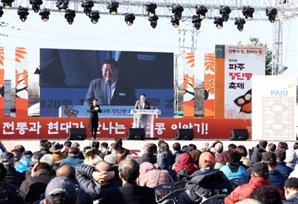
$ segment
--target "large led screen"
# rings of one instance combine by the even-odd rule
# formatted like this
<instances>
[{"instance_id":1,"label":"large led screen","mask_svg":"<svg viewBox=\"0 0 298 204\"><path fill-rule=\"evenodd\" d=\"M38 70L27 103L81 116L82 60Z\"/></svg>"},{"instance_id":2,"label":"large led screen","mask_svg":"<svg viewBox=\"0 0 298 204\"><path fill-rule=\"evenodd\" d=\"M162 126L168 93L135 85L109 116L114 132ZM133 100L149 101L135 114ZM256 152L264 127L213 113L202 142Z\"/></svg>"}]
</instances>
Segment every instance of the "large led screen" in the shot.
<instances>
[{"instance_id":1,"label":"large led screen","mask_svg":"<svg viewBox=\"0 0 298 204\"><path fill-rule=\"evenodd\" d=\"M120 106L133 106L139 98L140 94L145 93L151 105L161 110L162 114L158 117L173 117L173 97L174 93L173 88L173 68L174 57L173 53L145 52L113 51L81 50L55 49L40 49L40 117L57 117L59 107L64 106L89 106L93 98L99 99L99 105L105 106L109 105ZM105 85L111 77L116 78L116 83L108 87ZM118 66L115 70L108 69L112 67L102 66L107 62ZM111 99L107 99L109 93L112 94Z\"/></svg>"}]
</instances>

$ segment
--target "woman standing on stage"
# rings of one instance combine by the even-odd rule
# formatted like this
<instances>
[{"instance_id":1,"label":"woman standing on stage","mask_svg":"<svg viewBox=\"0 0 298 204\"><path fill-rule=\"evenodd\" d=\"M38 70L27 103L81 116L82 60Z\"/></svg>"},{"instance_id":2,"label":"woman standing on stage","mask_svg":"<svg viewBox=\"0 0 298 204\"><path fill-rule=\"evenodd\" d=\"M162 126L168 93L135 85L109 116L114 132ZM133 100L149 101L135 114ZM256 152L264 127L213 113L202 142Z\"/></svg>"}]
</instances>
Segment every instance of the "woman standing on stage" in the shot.
<instances>
[{"instance_id":1,"label":"woman standing on stage","mask_svg":"<svg viewBox=\"0 0 298 204\"><path fill-rule=\"evenodd\" d=\"M98 100L97 99L93 99L92 104L90 107L90 112L89 123L89 127L91 131L91 134L94 141L96 139L96 135L98 126L98 113L102 113L101 112L100 106L96 103L98 103Z\"/></svg>"}]
</instances>

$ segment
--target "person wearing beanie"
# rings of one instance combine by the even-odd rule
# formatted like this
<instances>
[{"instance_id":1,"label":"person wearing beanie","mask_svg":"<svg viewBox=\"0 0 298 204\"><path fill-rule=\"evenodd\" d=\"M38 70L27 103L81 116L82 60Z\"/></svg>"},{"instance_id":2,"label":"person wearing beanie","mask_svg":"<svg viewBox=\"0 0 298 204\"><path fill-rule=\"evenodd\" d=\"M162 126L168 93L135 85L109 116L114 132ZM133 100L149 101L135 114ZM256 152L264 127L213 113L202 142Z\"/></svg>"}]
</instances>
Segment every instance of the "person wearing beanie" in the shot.
<instances>
[{"instance_id":1,"label":"person wearing beanie","mask_svg":"<svg viewBox=\"0 0 298 204\"><path fill-rule=\"evenodd\" d=\"M294 204L298 203L298 178L294 177L290 178L289 178L285 181L284 188L284 192L286 200L283 201L283 204Z\"/></svg>"}]
</instances>

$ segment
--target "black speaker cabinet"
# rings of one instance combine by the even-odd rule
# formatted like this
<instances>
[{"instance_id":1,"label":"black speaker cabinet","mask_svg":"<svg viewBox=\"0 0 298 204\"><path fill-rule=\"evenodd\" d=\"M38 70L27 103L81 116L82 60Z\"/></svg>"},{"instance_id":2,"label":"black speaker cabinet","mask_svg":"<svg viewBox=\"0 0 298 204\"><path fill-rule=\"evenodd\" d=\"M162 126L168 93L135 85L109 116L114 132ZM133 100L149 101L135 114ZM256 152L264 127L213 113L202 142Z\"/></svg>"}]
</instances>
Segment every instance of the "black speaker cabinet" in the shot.
<instances>
[{"instance_id":1,"label":"black speaker cabinet","mask_svg":"<svg viewBox=\"0 0 298 204\"><path fill-rule=\"evenodd\" d=\"M143 128L129 128L128 130L126 139L135 140L144 140L145 138L145 129Z\"/></svg>"},{"instance_id":2,"label":"black speaker cabinet","mask_svg":"<svg viewBox=\"0 0 298 204\"><path fill-rule=\"evenodd\" d=\"M248 130L246 129L232 129L231 133L230 134L230 140L247 140L249 136Z\"/></svg>"},{"instance_id":3,"label":"black speaker cabinet","mask_svg":"<svg viewBox=\"0 0 298 204\"><path fill-rule=\"evenodd\" d=\"M82 140L86 139L86 134L87 136L86 129L87 128L70 128L68 134L68 140Z\"/></svg>"},{"instance_id":4,"label":"black speaker cabinet","mask_svg":"<svg viewBox=\"0 0 298 204\"><path fill-rule=\"evenodd\" d=\"M194 137L194 133L193 129L178 129L176 133L175 140L192 140Z\"/></svg>"}]
</instances>

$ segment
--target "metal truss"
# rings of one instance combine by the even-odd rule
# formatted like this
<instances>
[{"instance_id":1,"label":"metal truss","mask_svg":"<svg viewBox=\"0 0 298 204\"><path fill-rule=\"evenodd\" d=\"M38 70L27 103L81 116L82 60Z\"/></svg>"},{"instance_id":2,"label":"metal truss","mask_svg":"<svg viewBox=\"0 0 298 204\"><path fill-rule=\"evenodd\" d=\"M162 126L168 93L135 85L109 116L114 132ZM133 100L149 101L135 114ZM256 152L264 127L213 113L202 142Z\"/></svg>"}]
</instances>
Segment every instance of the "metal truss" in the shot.
<instances>
[{"instance_id":1,"label":"metal truss","mask_svg":"<svg viewBox=\"0 0 298 204\"><path fill-rule=\"evenodd\" d=\"M243 16L242 12L243 6L252 6L255 10L253 20L269 21L265 12L267 7L274 7L279 11L275 21L273 31L273 47L272 54L273 52L272 74L280 74L282 70L282 27L283 21L298 17L298 0L153 0L149 1L137 0L118 0L119 4L117 15L125 15L125 13L132 12L136 17L141 16L143 17L148 15L146 11L146 3L153 2L157 4L156 15L160 17L165 17L170 18L172 15L172 5L179 4L184 7L182 21L184 20L191 19L196 13L195 7L198 5L203 5L209 10L206 14L206 19L214 19L214 17L220 16L219 9L221 5L228 6L231 8L230 19L232 20L238 17L242 17ZM109 0L94 0L94 4L93 10L99 10L101 15L109 14L107 7ZM68 8L74 10L78 13L83 13L83 9L81 6L82 1L78 0L69 0L69 4ZM51 12L58 11L56 4L57 0L45 0L41 6L41 8L46 8L51 9ZM31 5L28 0L15 0L13 3L12 8L17 10L20 5L31 9Z\"/></svg>"}]
</instances>

